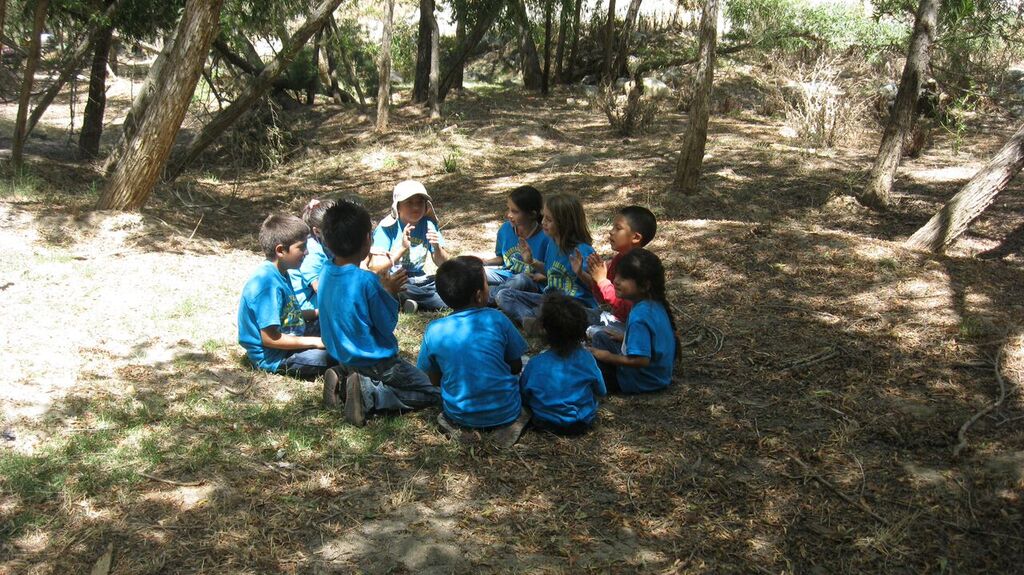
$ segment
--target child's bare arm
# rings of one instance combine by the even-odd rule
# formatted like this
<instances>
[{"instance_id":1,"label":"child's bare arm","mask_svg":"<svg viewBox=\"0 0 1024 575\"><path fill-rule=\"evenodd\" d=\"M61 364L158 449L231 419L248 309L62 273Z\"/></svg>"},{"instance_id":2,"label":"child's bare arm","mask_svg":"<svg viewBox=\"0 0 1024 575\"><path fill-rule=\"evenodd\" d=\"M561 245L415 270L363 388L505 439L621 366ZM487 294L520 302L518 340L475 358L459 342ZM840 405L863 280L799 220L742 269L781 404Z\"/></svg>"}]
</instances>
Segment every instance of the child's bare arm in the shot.
<instances>
[{"instance_id":1,"label":"child's bare arm","mask_svg":"<svg viewBox=\"0 0 1024 575\"><path fill-rule=\"evenodd\" d=\"M606 350L590 348L590 350L593 356L599 361L613 365L642 368L650 365L651 358L646 356L629 356L616 354Z\"/></svg>"},{"instance_id":2,"label":"child's bare arm","mask_svg":"<svg viewBox=\"0 0 1024 575\"><path fill-rule=\"evenodd\" d=\"M318 309L313 309L311 310L302 310L302 314L304 321L308 323L312 323L318 320L319 314Z\"/></svg>"},{"instance_id":3,"label":"child's bare arm","mask_svg":"<svg viewBox=\"0 0 1024 575\"><path fill-rule=\"evenodd\" d=\"M311 349L326 349L320 337L300 336L295 336L287 334L281 334L279 326L270 326L261 330L261 340L264 347L289 351L293 351Z\"/></svg>"}]
</instances>

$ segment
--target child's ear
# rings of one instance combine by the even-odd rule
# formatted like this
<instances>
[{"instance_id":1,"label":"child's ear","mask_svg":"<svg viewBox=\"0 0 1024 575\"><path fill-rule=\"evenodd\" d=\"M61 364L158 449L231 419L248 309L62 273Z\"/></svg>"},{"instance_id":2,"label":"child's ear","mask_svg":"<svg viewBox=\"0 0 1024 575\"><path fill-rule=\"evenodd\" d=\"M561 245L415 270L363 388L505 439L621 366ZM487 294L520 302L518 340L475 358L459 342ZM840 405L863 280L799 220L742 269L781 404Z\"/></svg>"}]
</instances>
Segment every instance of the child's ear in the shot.
<instances>
[{"instance_id":1,"label":"child's ear","mask_svg":"<svg viewBox=\"0 0 1024 575\"><path fill-rule=\"evenodd\" d=\"M288 250L288 247L282 244L277 244L274 249L276 257L280 258L287 254Z\"/></svg>"},{"instance_id":2,"label":"child's ear","mask_svg":"<svg viewBox=\"0 0 1024 575\"><path fill-rule=\"evenodd\" d=\"M631 238L631 242L634 246L638 246L642 245L644 239L642 234L634 231Z\"/></svg>"}]
</instances>

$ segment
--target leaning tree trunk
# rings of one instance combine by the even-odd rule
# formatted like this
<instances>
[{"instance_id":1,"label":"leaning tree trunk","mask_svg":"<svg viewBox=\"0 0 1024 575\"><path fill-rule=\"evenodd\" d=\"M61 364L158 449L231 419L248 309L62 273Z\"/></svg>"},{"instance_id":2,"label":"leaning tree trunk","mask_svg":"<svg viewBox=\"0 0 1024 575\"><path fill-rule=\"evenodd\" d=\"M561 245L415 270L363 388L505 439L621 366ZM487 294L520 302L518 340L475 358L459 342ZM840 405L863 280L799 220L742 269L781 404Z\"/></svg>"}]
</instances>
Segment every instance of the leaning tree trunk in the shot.
<instances>
[{"instance_id":1,"label":"leaning tree trunk","mask_svg":"<svg viewBox=\"0 0 1024 575\"><path fill-rule=\"evenodd\" d=\"M15 168L20 168L23 162L23 153L25 140L27 136L26 126L35 71L40 58L41 44L41 35L45 24L48 5L48 0L37 0L34 13L32 35L30 40L28 57L24 66L23 76L16 119L12 150L12 163Z\"/></svg>"},{"instance_id":2,"label":"leaning tree trunk","mask_svg":"<svg viewBox=\"0 0 1024 575\"><path fill-rule=\"evenodd\" d=\"M552 19L552 0L545 0L545 34L544 57L541 94L547 95L549 91L549 83L551 64Z\"/></svg>"},{"instance_id":3,"label":"leaning tree trunk","mask_svg":"<svg viewBox=\"0 0 1024 575\"><path fill-rule=\"evenodd\" d=\"M212 41L217 32L223 0L187 0L177 31L175 44L155 96L117 169L108 182L97 205L97 209L138 210L144 205L157 181L164 166L193 94Z\"/></svg>"},{"instance_id":4,"label":"leaning tree trunk","mask_svg":"<svg viewBox=\"0 0 1024 575\"><path fill-rule=\"evenodd\" d=\"M165 178L169 181L175 178L229 127L252 107L273 85L274 81L287 67L314 33L324 26L342 0L323 0L310 14L305 22L290 36L289 40L271 62L265 67L247 90L237 97L235 101L215 116L188 144L184 152L174 157L166 172Z\"/></svg>"},{"instance_id":5,"label":"leaning tree trunk","mask_svg":"<svg viewBox=\"0 0 1024 575\"><path fill-rule=\"evenodd\" d=\"M689 110L687 129L680 158L677 165L673 188L684 194L692 194L696 192L701 172L707 136L710 97L712 92L717 34L718 0L707 0L702 13L699 34L699 61L694 83L693 96Z\"/></svg>"},{"instance_id":6,"label":"leaning tree trunk","mask_svg":"<svg viewBox=\"0 0 1024 575\"><path fill-rule=\"evenodd\" d=\"M436 16L432 10L430 14L431 36L431 47L428 92L428 104L430 112L430 120L437 120L441 118L439 90L440 76L440 49L439 42L440 36Z\"/></svg>"},{"instance_id":7,"label":"leaning tree trunk","mask_svg":"<svg viewBox=\"0 0 1024 575\"><path fill-rule=\"evenodd\" d=\"M427 102L429 95L430 64L432 44L431 37L431 21L430 17L434 12L434 0L419 0L420 14L418 30L417 51L417 56L412 98L412 103L422 103Z\"/></svg>"},{"instance_id":8,"label":"leaning tree trunk","mask_svg":"<svg viewBox=\"0 0 1024 575\"><path fill-rule=\"evenodd\" d=\"M510 8L514 20L518 24L521 34L521 41L520 50L524 87L529 90L539 90L542 86L542 75L536 46L529 17L523 0L510 0Z\"/></svg>"},{"instance_id":9,"label":"leaning tree trunk","mask_svg":"<svg viewBox=\"0 0 1024 575\"><path fill-rule=\"evenodd\" d=\"M616 76L626 75L629 51L629 43L638 18L641 0L631 0L620 35L618 50L613 70Z\"/></svg>"},{"instance_id":10,"label":"leaning tree trunk","mask_svg":"<svg viewBox=\"0 0 1024 575\"><path fill-rule=\"evenodd\" d=\"M394 0L386 0L386 7L383 25L383 33L380 56L378 65L379 73L379 86L377 100L376 132L384 132L388 129L391 89L391 69L392 63L391 48L393 28Z\"/></svg>"},{"instance_id":11,"label":"leaning tree trunk","mask_svg":"<svg viewBox=\"0 0 1024 575\"><path fill-rule=\"evenodd\" d=\"M941 251L963 233L967 228L995 199L1024 165L1024 125L1010 139L989 163L976 174L970 181L923 226L908 239L905 244L909 248L927 250L935 252Z\"/></svg>"},{"instance_id":12,"label":"leaning tree trunk","mask_svg":"<svg viewBox=\"0 0 1024 575\"><path fill-rule=\"evenodd\" d=\"M904 138L912 130L916 113L916 106L925 74L930 63L930 52L935 33L937 18L941 0L920 0L906 61L892 111L885 129L879 150L870 174L868 185L858 199L863 205L877 209L883 209L889 206L891 189L902 155Z\"/></svg>"},{"instance_id":13,"label":"leaning tree trunk","mask_svg":"<svg viewBox=\"0 0 1024 575\"><path fill-rule=\"evenodd\" d=\"M462 44L458 45L457 51L450 61L450 65L444 75L440 85L439 96L443 100L454 85L457 71L463 69L466 62L497 19L501 11L502 5L500 1L491 0L483 9L481 13L477 15L476 21L469 35Z\"/></svg>"},{"instance_id":14,"label":"leaning tree trunk","mask_svg":"<svg viewBox=\"0 0 1024 575\"><path fill-rule=\"evenodd\" d=\"M79 154L81 158L88 159L95 158L98 154L102 133L106 99L106 85L108 61L112 42L113 28L108 26L97 36L94 49L94 54L90 76L89 94L85 109L82 129L80 133L79 144Z\"/></svg>"},{"instance_id":15,"label":"leaning tree trunk","mask_svg":"<svg viewBox=\"0 0 1024 575\"><path fill-rule=\"evenodd\" d=\"M572 28L572 34L573 36L569 56L568 68L564 76L564 81L569 82L573 81L575 74L575 66L578 54L578 47L580 35L580 23L582 7L585 0L573 0L575 4Z\"/></svg>"},{"instance_id":16,"label":"leaning tree trunk","mask_svg":"<svg viewBox=\"0 0 1024 575\"><path fill-rule=\"evenodd\" d=\"M612 65L614 38L615 10L615 0L609 0L609 5L606 26L604 45L604 56L602 72L602 80L609 83L613 81L612 74Z\"/></svg>"}]
</instances>

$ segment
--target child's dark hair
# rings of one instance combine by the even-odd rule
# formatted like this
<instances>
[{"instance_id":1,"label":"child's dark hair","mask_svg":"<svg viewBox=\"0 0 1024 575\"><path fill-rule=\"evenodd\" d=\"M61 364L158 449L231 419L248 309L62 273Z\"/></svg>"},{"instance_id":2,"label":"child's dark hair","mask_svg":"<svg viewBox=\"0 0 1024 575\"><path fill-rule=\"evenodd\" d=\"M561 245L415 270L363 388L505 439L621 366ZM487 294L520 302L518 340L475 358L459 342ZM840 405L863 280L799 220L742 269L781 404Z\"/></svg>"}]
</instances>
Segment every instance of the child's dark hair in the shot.
<instances>
[{"instance_id":1,"label":"child's dark hair","mask_svg":"<svg viewBox=\"0 0 1024 575\"><path fill-rule=\"evenodd\" d=\"M263 221L259 234L259 243L269 261L276 261L276 247L280 245L288 247L297 242L305 240L309 233L309 227L300 219L294 216L285 214L271 214Z\"/></svg>"},{"instance_id":2,"label":"child's dark hair","mask_svg":"<svg viewBox=\"0 0 1024 575\"><path fill-rule=\"evenodd\" d=\"M368 211L360 205L346 200L341 200L327 210L323 217L321 229L323 238L330 251L340 257L347 258L357 255L364 246L371 228L371 221Z\"/></svg>"},{"instance_id":3,"label":"child's dark hair","mask_svg":"<svg viewBox=\"0 0 1024 575\"><path fill-rule=\"evenodd\" d=\"M657 222L653 213L648 209L641 206L631 205L620 209L618 213L625 219L632 231L641 234L642 240L639 247L643 247L653 240L657 230Z\"/></svg>"},{"instance_id":4,"label":"child's dark hair","mask_svg":"<svg viewBox=\"0 0 1024 575\"><path fill-rule=\"evenodd\" d=\"M472 302L474 295L483 288L485 280L483 273L483 263L480 258L473 256L459 256L446 261L439 266L436 275L436 289L444 303L456 311L468 307Z\"/></svg>"},{"instance_id":5,"label":"child's dark hair","mask_svg":"<svg viewBox=\"0 0 1024 575\"><path fill-rule=\"evenodd\" d=\"M543 197L537 189L528 185L524 185L516 188L509 193L509 198L516 207L521 211L534 214L538 225L542 220Z\"/></svg>"},{"instance_id":6,"label":"child's dark hair","mask_svg":"<svg viewBox=\"0 0 1024 575\"><path fill-rule=\"evenodd\" d=\"M311 229L315 227L322 229L323 220L324 216L328 209L332 207L336 204L335 200L329 199L313 199L303 208L302 219Z\"/></svg>"},{"instance_id":7,"label":"child's dark hair","mask_svg":"<svg viewBox=\"0 0 1024 575\"><path fill-rule=\"evenodd\" d=\"M676 324L671 307L666 298L665 277L664 266L656 254L643 248L637 248L626 253L618 264L616 274L618 278L626 279L635 281L639 289L646 293L646 298L660 303L666 311L673 334L673 339L675 343L675 358L678 362L681 352L681 348L676 331Z\"/></svg>"},{"instance_id":8,"label":"child's dark hair","mask_svg":"<svg viewBox=\"0 0 1024 575\"><path fill-rule=\"evenodd\" d=\"M548 198L545 205L555 222L558 237L553 239L563 253L568 253L581 244L592 244L593 240L588 227L585 213L579 198L571 194L556 194Z\"/></svg>"},{"instance_id":9,"label":"child's dark hair","mask_svg":"<svg viewBox=\"0 0 1024 575\"><path fill-rule=\"evenodd\" d=\"M558 292L549 292L544 298L540 313L540 321L545 333L545 340L555 353L564 357L569 355L585 341L588 324L586 311L576 299Z\"/></svg>"}]
</instances>

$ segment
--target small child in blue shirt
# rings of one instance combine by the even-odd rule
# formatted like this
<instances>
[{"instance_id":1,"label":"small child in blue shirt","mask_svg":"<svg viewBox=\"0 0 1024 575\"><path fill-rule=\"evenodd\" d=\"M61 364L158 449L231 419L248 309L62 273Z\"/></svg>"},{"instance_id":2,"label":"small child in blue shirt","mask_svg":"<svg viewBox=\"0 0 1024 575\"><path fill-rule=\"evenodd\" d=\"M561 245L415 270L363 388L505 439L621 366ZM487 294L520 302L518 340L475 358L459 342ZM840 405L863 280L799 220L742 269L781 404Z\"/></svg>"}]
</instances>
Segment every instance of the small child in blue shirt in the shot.
<instances>
[{"instance_id":1,"label":"small child in blue shirt","mask_svg":"<svg viewBox=\"0 0 1024 575\"><path fill-rule=\"evenodd\" d=\"M302 216L303 221L309 226L310 232L307 239L307 254L299 268L290 272L290 278L298 302L303 310L317 309L317 295L321 270L334 257L324 245L321 232L323 217L327 210L335 204L335 200L327 199L322 200L313 199L305 206Z\"/></svg>"},{"instance_id":2,"label":"small child in blue shirt","mask_svg":"<svg viewBox=\"0 0 1024 575\"><path fill-rule=\"evenodd\" d=\"M445 262L439 267L436 280L439 294L447 305L454 310L452 314L433 321L427 326L419 354L418 365L441 390L443 410L438 419L442 428L458 437L462 428L472 430L491 431L494 443L501 447L509 447L515 443L529 419L529 411L522 408L518 374L522 367L521 357L528 345L510 320L497 310L487 307L489 291L482 260L472 256L461 256Z\"/></svg>"},{"instance_id":3,"label":"small child in blue shirt","mask_svg":"<svg viewBox=\"0 0 1024 575\"><path fill-rule=\"evenodd\" d=\"M655 254L643 248L636 248L624 255L618 265L614 284L616 296L633 301L634 305L630 312L621 344L605 331L594 334L592 351L603 373L608 391L631 394L651 392L666 388L671 384L673 367L680 350L671 308L666 299L664 266Z\"/></svg>"},{"instance_id":4,"label":"small child in blue shirt","mask_svg":"<svg viewBox=\"0 0 1024 575\"><path fill-rule=\"evenodd\" d=\"M585 341L588 322L587 313L577 300L555 292L546 295L542 306L540 320L549 349L530 360L522 373L521 386L524 400L533 412L532 423L534 427L560 435L580 435L589 430L597 417L598 403L597 398L606 395L604 379L595 359L581 344Z\"/></svg>"},{"instance_id":5,"label":"small child in blue shirt","mask_svg":"<svg viewBox=\"0 0 1024 575\"><path fill-rule=\"evenodd\" d=\"M303 221L293 216L273 214L264 219L259 235L259 242L264 251L266 259L244 286L238 309L238 341L245 350L249 361L255 368L270 372L282 372L305 378L314 378L322 374L335 362L326 351L321 338L307 334L307 322L316 322L316 310L302 311L294 295L288 276L289 271L299 268L306 254L306 237L310 230Z\"/></svg>"},{"instance_id":6,"label":"small child in blue shirt","mask_svg":"<svg viewBox=\"0 0 1024 575\"><path fill-rule=\"evenodd\" d=\"M327 372L324 379L324 404L334 408L339 402L340 382L345 375L344 415L347 421L356 426L364 426L367 414L384 411L406 411L438 404L440 393L423 372L399 357L398 341L393 333L398 321L398 306L397 295L407 280L405 269L390 273L386 270L376 274L358 267L371 251L371 220L365 208L349 201L340 201L324 214L322 233L334 260L321 271L319 290L321 336L327 349L343 365Z\"/></svg>"},{"instance_id":7,"label":"small child in blue shirt","mask_svg":"<svg viewBox=\"0 0 1024 575\"><path fill-rule=\"evenodd\" d=\"M542 227L543 197L537 189L527 184L511 190L507 199L507 207L506 220L498 230L495 243L494 256L484 260L492 303L499 292L504 289L511 288L521 289L532 284L532 275L544 270L544 262L538 258L529 264L524 261L522 255L524 251L542 256L546 253L551 240Z\"/></svg>"}]
</instances>

